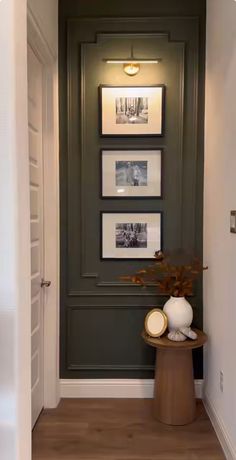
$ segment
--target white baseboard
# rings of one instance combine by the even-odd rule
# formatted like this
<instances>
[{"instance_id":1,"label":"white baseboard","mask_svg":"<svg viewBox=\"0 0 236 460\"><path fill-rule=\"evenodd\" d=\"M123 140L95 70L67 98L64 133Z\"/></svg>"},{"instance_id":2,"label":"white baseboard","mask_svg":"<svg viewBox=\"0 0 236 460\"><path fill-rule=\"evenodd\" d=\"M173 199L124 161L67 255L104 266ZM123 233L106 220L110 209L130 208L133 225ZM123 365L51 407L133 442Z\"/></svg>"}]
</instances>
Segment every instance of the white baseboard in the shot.
<instances>
[{"instance_id":1,"label":"white baseboard","mask_svg":"<svg viewBox=\"0 0 236 460\"><path fill-rule=\"evenodd\" d=\"M217 413L214 406L210 400L209 396L206 393L204 399L204 404L205 408L213 426L220 443L224 453L227 460L236 460L236 451L230 438L228 434L225 426L223 422Z\"/></svg>"},{"instance_id":2,"label":"white baseboard","mask_svg":"<svg viewBox=\"0 0 236 460\"><path fill-rule=\"evenodd\" d=\"M153 397L154 387L154 380L152 379L145 380L141 379L77 379L79 380L71 379L62 379L60 382L60 393L62 398L137 398L144 399ZM203 380L195 380L195 390L196 398L202 399L203 393Z\"/></svg>"}]
</instances>

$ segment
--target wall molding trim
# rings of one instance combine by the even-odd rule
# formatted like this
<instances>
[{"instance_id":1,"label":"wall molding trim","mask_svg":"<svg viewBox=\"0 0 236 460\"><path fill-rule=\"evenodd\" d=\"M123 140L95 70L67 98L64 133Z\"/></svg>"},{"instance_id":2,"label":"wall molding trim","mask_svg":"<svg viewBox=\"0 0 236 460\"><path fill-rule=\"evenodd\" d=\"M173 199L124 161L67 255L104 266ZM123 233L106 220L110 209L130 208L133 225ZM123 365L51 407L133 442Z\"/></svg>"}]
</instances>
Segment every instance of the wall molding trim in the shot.
<instances>
[{"instance_id":1,"label":"wall molding trim","mask_svg":"<svg viewBox=\"0 0 236 460\"><path fill-rule=\"evenodd\" d=\"M102 164L96 153L99 143L108 149L112 144L108 138L99 141L98 116L101 112L98 102L97 86L102 82L114 84L113 70L101 64L105 56L119 56L121 46L129 48L131 39L145 41L145 53L158 48L169 67L162 67L162 76L170 90L166 109L166 123L170 128L165 137L158 139L158 146L166 151L163 182L167 192L166 200L158 208L166 214L165 245L180 247L183 240L185 247L202 246L201 235L202 228L201 213L202 204L203 126L198 108L198 102L203 112L205 50L204 41L205 8L200 5L197 16L184 15L177 18L175 9L167 4L166 14L159 14L159 8L154 3L151 20L140 15L131 18L124 15L126 10L117 10L116 16L78 16L78 10L65 7L61 13L61 67L60 90L61 94L60 115L61 217L61 328L62 350L60 362L61 379L79 379L62 382L62 394L73 394L77 397L106 397L109 390L110 397L133 397L148 397L153 388L149 382L140 381L127 384L112 380L106 384L96 381L95 385L89 380L96 377L107 379L111 376L120 377L152 377L153 373L147 373L150 367L143 368L143 363L153 363L155 351L145 347L139 336L147 309L146 305L158 301L155 291L140 291L137 286L127 285L119 281L120 274L124 272L126 261L105 263L100 258L101 230L97 215L101 202L101 171L90 172L90 162L94 160L97 166ZM96 337L91 333L92 349L96 350L97 342L104 351L104 336L103 329L105 322L116 325L118 340L131 341L134 346L114 351L116 336L112 335L111 343L103 360L110 365L103 365L82 346L87 329L83 327L92 316L94 325L99 323ZM128 148L154 148L157 141L145 137L138 142L128 138L124 141ZM202 291L198 288L195 302L197 306L196 321L201 324ZM122 86L127 84L127 79L119 68L119 81ZM154 84L156 75L148 72L146 84ZM199 361L196 377L202 377L201 368L202 355L198 355ZM196 170L190 166L195 163L198 153L200 161L196 179ZM97 108L91 119L87 106L92 104ZM199 216L195 227L195 200L199 205ZM145 207L151 212L157 208L153 200ZM136 211L142 210L142 202L135 200ZM91 75L90 68L96 64L96 79ZM93 239L87 232L93 222L94 228ZM176 173L174 179L167 173L173 169L173 160ZM165 296L159 295L158 304L163 305ZM175 117L168 120L171 105ZM115 365L114 361L131 363L127 365ZM130 336L129 324L132 320L133 328ZM88 379L88 384L80 380L81 376ZM90 174L90 180L85 180L86 173ZM191 11L196 12L197 1ZM88 130L88 120L93 130ZM170 153L173 149L175 153L173 159ZM172 219L176 224L173 232ZM89 7L86 14L92 14ZM89 193L92 184L93 192Z\"/></svg>"},{"instance_id":2,"label":"wall molding trim","mask_svg":"<svg viewBox=\"0 0 236 460\"><path fill-rule=\"evenodd\" d=\"M50 64L51 60L55 61L57 58L57 54L55 50L53 50L43 32L43 28L38 17L37 19L28 1L27 8L27 22L28 34L29 34L34 37L34 41L37 42L37 45L40 44L38 47L43 54L44 60L46 59ZM38 51L37 48L36 51Z\"/></svg>"},{"instance_id":3,"label":"wall molding trim","mask_svg":"<svg viewBox=\"0 0 236 460\"><path fill-rule=\"evenodd\" d=\"M100 49L104 37L116 38L145 37L151 39L157 39L178 45L179 80L178 97L178 117L176 137L176 145L178 149L177 179L176 186L178 213L177 233L178 237L177 247L181 246L181 241L186 238L182 226L183 205L184 153L185 148L183 140L184 134L184 103L185 87L190 87L185 81L185 66L189 67L188 72L194 71L192 100L194 101L194 106L189 113L193 116L194 134L188 138L193 140L193 144L190 148L194 153L194 163L196 163L197 151L197 121L198 107L197 103L198 73L198 42L199 16L168 16L161 17L157 16L151 17L71 17L67 19L67 97L68 101L67 120L67 134L64 139L67 144L67 153L65 158L67 166L66 184L67 190L66 204L68 207L66 244L67 252L76 254L78 275L76 278L73 257L69 257L67 253L65 259L68 265L65 274L65 285L66 297L122 297L133 296L137 294L128 291L128 286L120 282L106 280L106 275L94 271L94 264L85 248L87 247L85 243L87 234L86 221L82 217L86 209L86 191L84 177L86 154L86 90L87 86L86 75L86 49L89 44ZM73 202L70 197L77 193L79 197L79 218L76 225L79 229L81 245L78 240L75 230L75 212L72 207L67 204ZM80 152L76 168L79 175L78 185L73 186L74 168L74 157L76 151ZM191 203L195 201L196 187L195 176L191 182ZM194 52L190 60L185 61L186 55L185 51L187 43ZM191 227L194 233L195 212L189 205L189 214L191 211ZM152 297L154 293L146 292L139 292L137 296ZM84 283L80 280L87 280L98 279L97 283ZM88 267L88 260L90 260L93 270ZM79 99L81 104L74 104ZM76 129L79 121L80 130ZM98 280L104 276L104 280Z\"/></svg>"},{"instance_id":4,"label":"wall molding trim","mask_svg":"<svg viewBox=\"0 0 236 460\"><path fill-rule=\"evenodd\" d=\"M59 137L58 130L58 70L57 57L51 49L34 15L28 4L27 13L27 40L30 47L39 59L43 69L43 127L42 136L43 162L42 166L43 174L44 197L43 201L44 213L44 270L45 278L51 280L52 284L49 291L44 294L44 340L43 348L44 350L44 408L56 408L59 402L59 395L60 391L59 384L59 150L58 141Z\"/></svg>"},{"instance_id":5,"label":"wall molding trim","mask_svg":"<svg viewBox=\"0 0 236 460\"><path fill-rule=\"evenodd\" d=\"M153 397L154 385L154 379L60 379L60 394L61 398L132 398L147 399ZM195 390L196 398L202 399L203 395L203 380L195 380Z\"/></svg>"},{"instance_id":6,"label":"wall molding trim","mask_svg":"<svg viewBox=\"0 0 236 460\"><path fill-rule=\"evenodd\" d=\"M211 401L207 393L206 393L204 398L203 400L205 408L210 419L217 436L227 460L236 460L236 451L231 440L226 428L222 420L219 415L218 415L213 403Z\"/></svg>"}]
</instances>

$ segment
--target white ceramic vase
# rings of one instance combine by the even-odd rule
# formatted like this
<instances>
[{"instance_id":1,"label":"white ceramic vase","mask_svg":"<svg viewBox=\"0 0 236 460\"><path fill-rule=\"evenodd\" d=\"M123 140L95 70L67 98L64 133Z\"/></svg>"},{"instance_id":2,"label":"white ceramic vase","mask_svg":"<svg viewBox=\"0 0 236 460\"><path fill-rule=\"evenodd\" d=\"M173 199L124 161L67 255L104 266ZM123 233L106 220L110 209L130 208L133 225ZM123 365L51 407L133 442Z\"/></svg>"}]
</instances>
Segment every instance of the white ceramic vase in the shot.
<instances>
[{"instance_id":1,"label":"white ceramic vase","mask_svg":"<svg viewBox=\"0 0 236 460\"><path fill-rule=\"evenodd\" d=\"M171 296L169 300L165 304L163 310L167 316L168 320L168 327L169 331L179 331L181 328L190 327L193 320L193 311L191 306L189 302L183 297L173 297Z\"/></svg>"}]
</instances>

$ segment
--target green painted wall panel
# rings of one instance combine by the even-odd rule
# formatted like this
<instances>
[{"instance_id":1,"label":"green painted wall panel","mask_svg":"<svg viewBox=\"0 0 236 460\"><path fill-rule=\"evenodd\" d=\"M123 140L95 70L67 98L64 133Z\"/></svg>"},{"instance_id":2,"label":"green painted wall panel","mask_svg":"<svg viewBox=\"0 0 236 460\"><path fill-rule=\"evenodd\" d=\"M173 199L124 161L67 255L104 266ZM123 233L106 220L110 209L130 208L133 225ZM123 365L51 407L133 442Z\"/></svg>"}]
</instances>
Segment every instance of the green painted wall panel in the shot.
<instances>
[{"instance_id":1,"label":"green painted wall panel","mask_svg":"<svg viewBox=\"0 0 236 460\"><path fill-rule=\"evenodd\" d=\"M205 2L169 1L156 2L115 2L90 1L84 2L60 1L60 132L61 240L61 377L66 378L135 378L150 378L153 372L154 352L142 343L140 335L145 314L150 308L164 304L166 297L154 296L155 292L144 291L135 286L123 286L118 277L144 266L144 261L100 261L100 211L163 211L163 235L164 249L183 248L202 255L202 231L204 88ZM165 136L161 138L115 139L104 139L99 137L98 88L99 84L136 85L166 84ZM102 148L163 148L164 168L163 179L164 191L163 200L102 200L100 194L100 150ZM131 39L139 56L159 55L163 60L158 66L142 67L140 73L132 79L124 74L121 67L109 66L102 61L105 56L116 58L119 53L129 54ZM202 327L202 287L199 281L193 298L195 326ZM198 379L202 376L202 352L194 356L195 375Z\"/></svg>"}]
</instances>

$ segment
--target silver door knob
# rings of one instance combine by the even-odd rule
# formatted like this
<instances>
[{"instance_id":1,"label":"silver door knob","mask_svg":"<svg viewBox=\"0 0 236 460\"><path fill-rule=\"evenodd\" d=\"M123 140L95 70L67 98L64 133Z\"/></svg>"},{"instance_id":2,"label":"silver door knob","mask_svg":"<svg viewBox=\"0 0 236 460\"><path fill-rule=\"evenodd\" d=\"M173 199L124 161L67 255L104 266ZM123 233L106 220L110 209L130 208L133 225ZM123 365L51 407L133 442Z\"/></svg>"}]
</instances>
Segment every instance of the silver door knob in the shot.
<instances>
[{"instance_id":1,"label":"silver door knob","mask_svg":"<svg viewBox=\"0 0 236 460\"><path fill-rule=\"evenodd\" d=\"M50 287L51 283L51 281L47 281L43 279L41 281L41 287Z\"/></svg>"}]
</instances>

